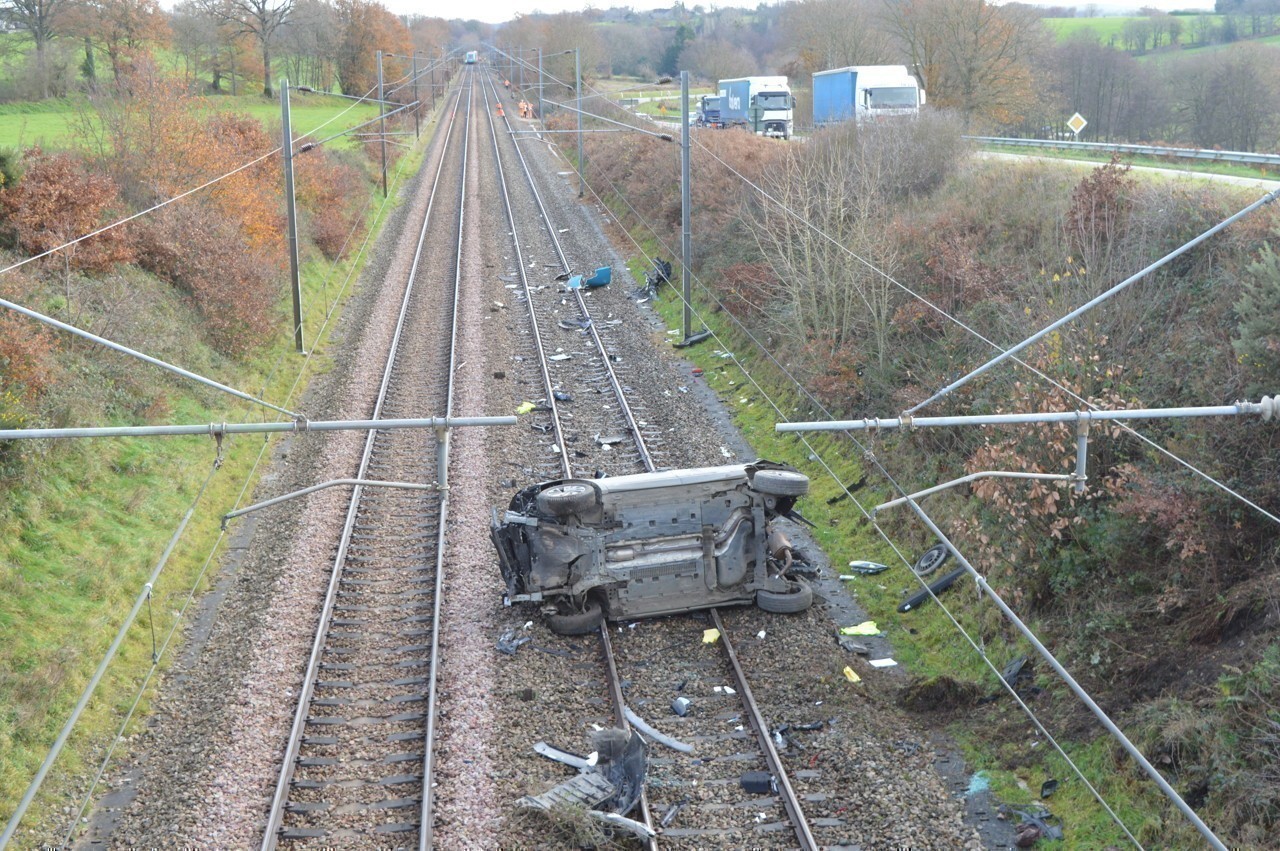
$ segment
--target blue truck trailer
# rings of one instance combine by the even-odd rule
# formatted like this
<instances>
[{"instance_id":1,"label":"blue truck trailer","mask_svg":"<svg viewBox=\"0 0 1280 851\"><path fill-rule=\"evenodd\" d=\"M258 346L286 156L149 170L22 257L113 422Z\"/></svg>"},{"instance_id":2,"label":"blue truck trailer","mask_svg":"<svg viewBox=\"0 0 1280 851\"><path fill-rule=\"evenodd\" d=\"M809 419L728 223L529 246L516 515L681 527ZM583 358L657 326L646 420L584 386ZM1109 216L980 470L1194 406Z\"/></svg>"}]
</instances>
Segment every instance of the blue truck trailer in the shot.
<instances>
[{"instance_id":1,"label":"blue truck trailer","mask_svg":"<svg viewBox=\"0 0 1280 851\"><path fill-rule=\"evenodd\" d=\"M850 120L862 121L888 116L918 115L920 107L925 103L925 93L916 79L905 66L853 66L813 73L813 116L815 127Z\"/></svg>"},{"instance_id":2,"label":"blue truck trailer","mask_svg":"<svg viewBox=\"0 0 1280 851\"><path fill-rule=\"evenodd\" d=\"M763 76L722 80L718 82L721 119L725 126L744 126L760 135L789 139L793 133L793 112L794 102L786 76Z\"/></svg>"}]
</instances>

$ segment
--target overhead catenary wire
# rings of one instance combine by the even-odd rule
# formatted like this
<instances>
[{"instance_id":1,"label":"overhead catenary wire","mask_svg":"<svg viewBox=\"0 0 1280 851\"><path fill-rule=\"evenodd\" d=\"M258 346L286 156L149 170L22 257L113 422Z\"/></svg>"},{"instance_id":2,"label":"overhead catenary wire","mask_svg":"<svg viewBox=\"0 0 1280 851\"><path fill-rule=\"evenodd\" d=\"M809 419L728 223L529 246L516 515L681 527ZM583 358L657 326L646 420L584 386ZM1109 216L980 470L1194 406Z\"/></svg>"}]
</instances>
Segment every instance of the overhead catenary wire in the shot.
<instances>
[{"instance_id":1,"label":"overhead catenary wire","mask_svg":"<svg viewBox=\"0 0 1280 851\"><path fill-rule=\"evenodd\" d=\"M1141 847L1141 845L1138 841L1123 823L1123 822L1102 797L1098 791L1092 785L1070 758L1039 721L1029 707L1019 698L1018 702L1023 709L1032 719L1040 730L1045 733L1046 737L1053 742L1055 748L1084 782L1091 792L1099 802L1107 811L1113 819L1121 828L1129 838L1136 846ZM1186 807L1185 802L1181 802L1180 796L1164 783L1163 778L1159 778L1156 782L1161 785L1163 791L1168 795L1170 795L1172 800L1190 817L1193 822L1204 834L1207 830L1206 838L1210 839L1211 843L1217 843L1217 839L1213 835L1203 823L1199 821L1198 817ZM986 655L984 651L977 645L949 611L941 603L928 587L927 583L920 579L921 584L924 585L926 590L935 601L939 603L940 607L945 611L947 611L947 615L962 633L974 648L978 651L989 668L999 677L1000 673ZM905 563L908 563L901 553L888 537L882 528L870 516L866 510L856 498L849 494L852 500L858 507L865 517L871 520L873 526L876 530L894 550ZM866 452L865 448L857 440L852 438L852 435L848 435L859 448L863 449L867 457L871 458L876 465L896 489L900 493L906 498L908 495L906 490L899 485L883 466L876 460L874 455ZM780 408L754 379L741 363L735 356L734 361L748 379L764 397L785 420L786 417ZM1107 718L1103 723L1109 727L1109 730L1123 738L1123 733ZM1037 646L1037 648L1047 654L1049 653L1028 629L1029 638L1033 641L1033 646ZM636 213L641 222L645 224L648 229L658 237L660 242L662 242L661 237L657 235L656 231L643 217ZM610 183L615 193L615 194L622 198L635 213L634 209L621 193L617 189L606 176L606 181ZM914 509L922 516L922 520L926 520L930 525L932 523L918 506L911 500ZM822 461L823 466L827 469L828 473L832 476L833 480L839 483L839 479L830 468L825 461ZM1129 747L1131 755L1135 755L1140 762L1145 762L1145 759L1130 745ZM1062 666L1054 658L1050 664L1062 673L1065 673L1065 668L1060 667ZM639 244L632 239L633 244L652 262L652 258L640 248ZM989 596L998 601L998 604L1002 604L990 589L987 589ZM816 402L808 391L801 387L802 392L809 396L812 401ZM776 363L776 359L762 347L768 357ZM602 200L592 187L593 195L603 203L603 198ZM1011 687L1008 683L1004 683L1006 689L1011 692L1013 691ZM805 445L813 451L813 448L806 439ZM1153 768L1149 770L1158 778L1158 772L1156 773ZM1021 624L1021 621L1014 616L1015 623ZM733 317L734 321L741 327L740 321ZM759 345L758 340L755 340L754 335L752 335L753 342ZM1013 615L1011 610L1007 610L1006 615ZM952 544L950 548L959 555ZM815 456L820 458L819 453L814 452ZM1087 704L1092 704L1091 698L1087 702ZM717 303L720 300L713 295ZM705 290L705 286L700 282L699 283ZM1096 703L1092 705L1096 709ZM1123 740L1127 743L1127 737ZM1214 847L1221 847L1219 844ZM715 339L719 340L718 335ZM950 541L946 542L950 545ZM973 571L975 575L977 571ZM972 570L971 565L969 570ZM1003 678L1000 679L1003 683ZM1147 767L1150 767L1148 762ZM1007 609L1007 607L1001 607ZM784 368L784 373L786 372ZM847 489L845 489L847 494Z\"/></svg>"},{"instance_id":2,"label":"overhead catenary wire","mask_svg":"<svg viewBox=\"0 0 1280 851\"><path fill-rule=\"evenodd\" d=\"M817 234L944 318L997 351L1003 351L1002 347L956 317L944 310L859 255L774 197L695 139L696 144L718 162L786 213L795 218ZM1142 434L1127 423L1119 422L1118 426L1150 447L1276 524L1280 525L1280 517L1155 441ZM1011 359L1060 391L1093 410L1098 410L1098 405L1063 384L1036 367L1012 355Z\"/></svg>"},{"instance_id":3,"label":"overhead catenary wire","mask_svg":"<svg viewBox=\"0 0 1280 851\"><path fill-rule=\"evenodd\" d=\"M123 736L161 662L164 658L175 634L198 591L205 576L227 533L225 529L220 529L187 593L182 605L175 615L169 630L153 656L152 663L134 695L131 705L106 751L97 772L87 788L76 816L69 824L63 845L69 847L71 838L81 817L87 809L119 742L123 741ZM372 233L370 228L358 249L333 305L327 306L325 317L317 333L317 340L325 340L324 334L358 264L358 260L368 246ZM266 455L271 444L264 440L242 483L233 507L240 506L248 495L257 470ZM283 404L289 404L310 367L313 358L321 351L313 346L304 356ZM396 182L402 176L407 160L402 158L395 174ZM380 217L391 200L390 196L383 198L376 219ZM282 354L271 371L273 375L285 358ZM336 257L331 267L331 276L339 261ZM264 392L271 379L269 375L264 381ZM371 191L366 208L376 194ZM174 536L181 538L181 529ZM0 840L0 849L6 844Z\"/></svg>"}]
</instances>

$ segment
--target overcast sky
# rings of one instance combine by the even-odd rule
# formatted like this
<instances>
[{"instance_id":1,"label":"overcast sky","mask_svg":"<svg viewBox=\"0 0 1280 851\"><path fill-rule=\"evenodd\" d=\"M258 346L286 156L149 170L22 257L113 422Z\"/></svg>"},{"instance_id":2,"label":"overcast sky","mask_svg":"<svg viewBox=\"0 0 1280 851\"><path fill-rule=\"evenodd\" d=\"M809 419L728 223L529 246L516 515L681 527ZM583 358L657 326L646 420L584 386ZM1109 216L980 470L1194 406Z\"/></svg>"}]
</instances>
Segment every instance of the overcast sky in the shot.
<instances>
[{"instance_id":1,"label":"overcast sky","mask_svg":"<svg viewBox=\"0 0 1280 851\"><path fill-rule=\"evenodd\" d=\"M518 14L525 14L537 11L551 13L566 11L581 11L587 8L605 9L614 6L626 6L638 11L672 7L672 0L636 0L632 2L588 2L584 0L471 0L460 7L450 7L448 11L441 10L437 4L424 4L419 0L382 0L383 4L395 14L421 14L451 18L475 19L489 23L501 23L512 19ZM1214 0L1101 0L1095 4L1105 14L1118 14L1135 11L1140 6L1150 6L1168 11L1188 9L1212 10ZM1032 5L1045 5L1074 6L1083 10L1089 3L1083 2L1073 3L1060 0L1024 0ZM750 0L742 0L737 4L732 2L700 0L707 8L739 5L751 8L757 4ZM698 4L699 0L685 0L687 6L691 7Z\"/></svg>"}]
</instances>

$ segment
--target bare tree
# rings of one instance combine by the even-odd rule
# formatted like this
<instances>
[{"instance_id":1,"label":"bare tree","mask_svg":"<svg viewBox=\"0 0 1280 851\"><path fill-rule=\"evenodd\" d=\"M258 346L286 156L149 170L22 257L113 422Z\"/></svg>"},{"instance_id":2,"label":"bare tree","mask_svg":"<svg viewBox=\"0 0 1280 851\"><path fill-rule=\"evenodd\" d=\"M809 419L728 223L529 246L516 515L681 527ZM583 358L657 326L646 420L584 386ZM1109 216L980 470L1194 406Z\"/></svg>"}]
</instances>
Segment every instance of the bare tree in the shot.
<instances>
[{"instance_id":1,"label":"bare tree","mask_svg":"<svg viewBox=\"0 0 1280 851\"><path fill-rule=\"evenodd\" d=\"M703 39L699 38L689 45L681 52L680 65L696 76L712 81L750 75L756 72L759 66L757 59L743 47L720 39Z\"/></svg>"},{"instance_id":2,"label":"bare tree","mask_svg":"<svg viewBox=\"0 0 1280 851\"><path fill-rule=\"evenodd\" d=\"M197 5L209 15L234 25L241 33L252 35L260 45L263 63L264 96L273 97L271 58L271 46L278 30L288 19L294 8L294 0L196 0Z\"/></svg>"},{"instance_id":3,"label":"bare tree","mask_svg":"<svg viewBox=\"0 0 1280 851\"><path fill-rule=\"evenodd\" d=\"M799 57L802 68L807 73L852 65L870 65L890 63L900 57L879 19L878 6L874 0L805 0L784 7L784 27L793 44L799 46Z\"/></svg>"},{"instance_id":4,"label":"bare tree","mask_svg":"<svg viewBox=\"0 0 1280 851\"><path fill-rule=\"evenodd\" d=\"M36 57L36 69L42 98L48 98L49 91L48 47L59 31L60 19L66 5L66 0L0 0L0 23L5 28L26 32L34 42Z\"/></svg>"}]
</instances>

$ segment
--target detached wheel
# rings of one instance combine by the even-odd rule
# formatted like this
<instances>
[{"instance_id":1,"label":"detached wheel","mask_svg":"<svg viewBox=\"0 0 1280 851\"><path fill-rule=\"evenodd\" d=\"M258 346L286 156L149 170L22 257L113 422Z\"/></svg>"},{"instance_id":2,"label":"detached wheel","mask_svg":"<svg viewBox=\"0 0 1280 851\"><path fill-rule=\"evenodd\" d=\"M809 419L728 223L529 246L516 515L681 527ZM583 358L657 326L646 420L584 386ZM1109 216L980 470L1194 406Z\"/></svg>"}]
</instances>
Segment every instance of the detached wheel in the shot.
<instances>
[{"instance_id":1,"label":"detached wheel","mask_svg":"<svg viewBox=\"0 0 1280 851\"><path fill-rule=\"evenodd\" d=\"M756 592L756 604L763 610L770 613L787 614L796 613L806 610L811 606L813 599L813 592L810 586L804 582L793 582L790 590L786 592L777 592L761 589Z\"/></svg>"},{"instance_id":2,"label":"detached wheel","mask_svg":"<svg viewBox=\"0 0 1280 851\"><path fill-rule=\"evenodd\" d=\"M555 633L561 635L582 635L591 633L597 630L603 620L603 609L598 599L588 598L584 605L584 610L580 612L576 611L560 612L546 617L548 627Z\"/></svg>"},{"instance_id":3,"label":"detached wheel","mask_svg":"<svg viewBox=\"0 0 1280 851\"><path fill-rule=\"evenodd\" d=\"M751 482L755 490L766 495L788 497L802 496L808 492L809 480L807 476L798 472L783 470L764 469L756 471Z\"/></svg>"},{"instance_id":4,"label":"detached wheel","mask_svg":"<svg viewBox=\"0 0 1280 851\"><path fill-rule=\"evenodd\" d=\"M950 558L950 552L944 544L938 544L925 552L913 566L913 572L919 576L925 576L931 574Z\"/></svg>"},{"instance_id":5,"label":"detached wheel","mask_svg":"<svg viewBox=\"0 0 1280 851\"><path fill-rule=\"evenodd\" d=\"M594 506L596 497L594 488L586 484L571 482L555 485L539 492L536 496L536 505L541 512L555 516L562 516L582 512Z\"/></svg>"}]
</instances>

